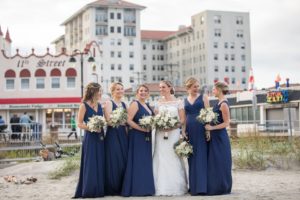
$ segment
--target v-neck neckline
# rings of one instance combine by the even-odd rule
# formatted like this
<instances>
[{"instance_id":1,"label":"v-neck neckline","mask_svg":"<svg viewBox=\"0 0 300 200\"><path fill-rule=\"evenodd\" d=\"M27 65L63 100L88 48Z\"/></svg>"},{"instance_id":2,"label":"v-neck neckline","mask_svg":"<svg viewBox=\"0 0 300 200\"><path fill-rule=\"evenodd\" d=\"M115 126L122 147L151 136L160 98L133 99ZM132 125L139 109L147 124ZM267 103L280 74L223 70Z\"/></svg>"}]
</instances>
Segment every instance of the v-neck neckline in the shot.
<instances>
[{"instance_id":1,"label":"v-neck neckline","mask_svg":"<svg viewBox=\"0 0 300 200\"><path fill-rule=\"evenodd\" d=\"M192 107L201 95L200 93L198 96L198 98L197 96L192 104L188 99L188 96L186 99L188 103L189 103Z\"/></svg>"},{"instance_id":2,"label":"v-neck neckline","mask_svg":"<svg viewBox=\"0 0 300 200\"><path fill-rule=\"evenodd\" d=\"M146 103L144 104L148 107L147 108L138 101L138 102L145 110L149 115L152 115L152 111L151 110ZM148 109L149 109L149 110L148 111Z\"/></svg>"},{"instance_id":3,"label":"v-neck neckline","mask_svg":"<svg viewBox=\"0 0 300 200\"><path fill-rule=\"evenodd\" d=\"M98 113L99 109L99 103L97 106L97 111L95 110L86 102L86 103L90 109L94 111L96 113Z\"/></svg>"}]
</instances>

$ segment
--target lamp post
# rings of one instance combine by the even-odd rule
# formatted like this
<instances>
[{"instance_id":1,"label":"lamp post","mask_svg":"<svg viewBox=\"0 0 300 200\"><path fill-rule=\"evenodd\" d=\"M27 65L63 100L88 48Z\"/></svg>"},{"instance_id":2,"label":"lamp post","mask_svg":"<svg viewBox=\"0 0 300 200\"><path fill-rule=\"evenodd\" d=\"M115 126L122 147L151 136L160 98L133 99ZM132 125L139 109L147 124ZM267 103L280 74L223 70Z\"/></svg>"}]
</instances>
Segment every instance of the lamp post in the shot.
<instances>
[{"instance_id":1,"label":"lamp post","mask_svg":"<svg viewBox=\"0 0 300 200\"><path fill-rule=\"evenodd\" d=\"M79 54L80 56L81 72L81 98L83 98L84 83L83 82L83 68L84 60L83 56L88 53L87 51L83 51L83 52L77 49L76 48L73 52L73 56L72 54L69 60L69 62L74 63L76 62L76 57L75 59L74 55ZM88 62L95 62L95 60L93 56L91 56L88 58Z\"/></svg>"}]
</instances>

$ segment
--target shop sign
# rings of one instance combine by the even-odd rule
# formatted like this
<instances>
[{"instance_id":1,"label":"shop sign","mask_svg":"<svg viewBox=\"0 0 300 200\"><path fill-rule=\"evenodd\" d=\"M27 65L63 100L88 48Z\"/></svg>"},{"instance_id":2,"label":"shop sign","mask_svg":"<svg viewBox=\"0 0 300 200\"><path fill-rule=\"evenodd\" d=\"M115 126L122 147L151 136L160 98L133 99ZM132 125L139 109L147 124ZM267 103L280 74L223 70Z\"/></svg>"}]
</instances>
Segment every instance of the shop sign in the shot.
<instances>
[{"instance_id":1,"label":"shop sign","mask_svg":"<svg viewBox=\"0 0 300 200\"><path fill-rule=\"evenodd\" d=\"M288 96L288 91L286 90L281 90L279 91L271 91L267 93L267 103L287 103L289 101Z\"/></svg>"},{"instance_id":2,"label":"shop sign","mask_svg":"<svg viewBox=\"0 0 300 200\"><path fill-rule=\"evenodd\" d=\"M60 108L79 108L79 104L13 104L11 105L2 105L1 104L0 109L4 110L8 110L12 109L16 110L21 109L43 109Z\"/></svg>"}]
</instances>

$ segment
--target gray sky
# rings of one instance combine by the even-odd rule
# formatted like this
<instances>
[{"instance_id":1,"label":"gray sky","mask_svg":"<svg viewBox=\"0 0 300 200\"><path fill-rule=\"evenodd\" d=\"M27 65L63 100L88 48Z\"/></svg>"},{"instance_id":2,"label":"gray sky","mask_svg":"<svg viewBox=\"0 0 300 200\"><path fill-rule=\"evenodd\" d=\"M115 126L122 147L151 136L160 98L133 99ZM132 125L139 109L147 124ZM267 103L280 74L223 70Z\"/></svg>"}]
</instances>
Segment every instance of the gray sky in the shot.
<instances>
[{"instance_id":1,"label":"gray sky","mask_svg":"<svg viewBox=\"0 0 300 200\"><path fill-rule=\"evenodd\" d=\"M300 0L127 0L147 7L141 14L141 23L142 29L163 30L176 30L180 24L187 25L191 25L191 16L204 10L245 11L250 13L251 44L252 46L252 65L256 84L258 88L273 86L276 75L279 73L282 79L289 77L292 83L300 83ZM16 47L19 48L22 54L29 54L33 46L37 53L45 53L47 47L51 47L50 43L59 36L64 33L64 29L60 25L63 21L87 3L93 2L93 0L0 0L0 24L3 32L5 33L8 26L13 42L13 54Z\"/></svg>"}]
</instances>

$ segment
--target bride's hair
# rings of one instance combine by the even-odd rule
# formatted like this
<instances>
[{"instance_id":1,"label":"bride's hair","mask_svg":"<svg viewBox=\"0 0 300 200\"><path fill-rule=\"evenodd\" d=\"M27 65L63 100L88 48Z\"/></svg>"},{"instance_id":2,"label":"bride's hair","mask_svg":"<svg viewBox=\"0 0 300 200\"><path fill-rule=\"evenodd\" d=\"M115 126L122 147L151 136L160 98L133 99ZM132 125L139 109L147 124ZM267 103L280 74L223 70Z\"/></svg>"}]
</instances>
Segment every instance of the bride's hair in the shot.
<instances>
[{"instance_id":1,"label":"bride's hair","mask_svg":"<svg viewBox=\"0 0 300 200\"><path fill-rule=\"evenodd\" d=\"M167 85L170 89L170 92L173 96L175 94L175 90L173 84L172 85L171 81L165 80L161 80L161 83L163 83Z\"/></svg>"}]
</instances>

